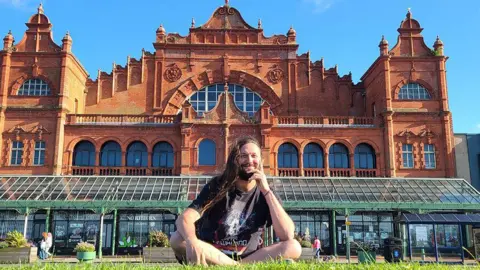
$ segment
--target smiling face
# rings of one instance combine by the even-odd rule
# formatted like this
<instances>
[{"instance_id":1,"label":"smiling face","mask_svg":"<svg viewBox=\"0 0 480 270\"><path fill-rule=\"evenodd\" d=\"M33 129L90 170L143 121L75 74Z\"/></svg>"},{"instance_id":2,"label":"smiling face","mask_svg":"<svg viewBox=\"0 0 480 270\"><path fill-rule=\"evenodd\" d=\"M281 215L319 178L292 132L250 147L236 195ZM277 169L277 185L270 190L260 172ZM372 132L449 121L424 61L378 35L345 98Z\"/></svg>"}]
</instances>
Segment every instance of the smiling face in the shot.
<instances>
[{"instance_id":1,"label":"smiling face","mask_svg":"<svg viewBox=\"0 0 480 270\"><path fill-rule=\"evenodd\" d=\"M242 173L253 173L255 170L260 169L261 159L260 149L256 144L252 143L248 143L241 147L240 152L238 159L238 160L240 167L240 171L239 175L242 175ZM243 180L247 180L249 179L245 179Z\"/></svg>"}]
</instances>

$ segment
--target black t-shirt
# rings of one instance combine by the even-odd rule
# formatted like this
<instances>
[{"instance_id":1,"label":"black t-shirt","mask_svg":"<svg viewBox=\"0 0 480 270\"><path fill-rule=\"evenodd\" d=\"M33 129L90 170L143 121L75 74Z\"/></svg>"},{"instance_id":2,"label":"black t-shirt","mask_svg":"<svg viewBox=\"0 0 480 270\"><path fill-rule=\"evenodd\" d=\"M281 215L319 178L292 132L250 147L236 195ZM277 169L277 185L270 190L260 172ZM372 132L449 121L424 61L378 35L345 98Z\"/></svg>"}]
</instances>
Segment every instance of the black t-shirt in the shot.
<instances>
[{"instance_id":1,"label":"black t-shirt","mask_svg":"<svg viewBox=\"0 0 480 270\"><path fill-rule=\"evenodd\" d=\"M237 189L226 194L226 196L205 212L195 224L197 236L199 239L210 243L218 249L228 255L233 254L245 256L255 251L263 244L263 240L261 236L265 225L271 226L272 222L269 208L265 198L258 187L256 187L248 192L243 192ZM201 212L205 206L208 198L212 199L218 190L211 190L211 185L208 183L189 207Z\"/></svg>"}]
</instances>

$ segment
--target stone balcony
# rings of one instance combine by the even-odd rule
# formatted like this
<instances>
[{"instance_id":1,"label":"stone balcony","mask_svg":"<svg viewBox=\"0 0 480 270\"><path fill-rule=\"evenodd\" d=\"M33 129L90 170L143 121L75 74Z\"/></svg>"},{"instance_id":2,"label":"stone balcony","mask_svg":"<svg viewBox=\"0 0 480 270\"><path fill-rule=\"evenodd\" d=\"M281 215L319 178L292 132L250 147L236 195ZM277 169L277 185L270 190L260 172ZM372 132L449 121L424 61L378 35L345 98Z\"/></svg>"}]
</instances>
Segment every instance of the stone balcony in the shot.
<instances>
[{"instance_id":1,"label":"stone balcony","mask_svg":"<svg viewBox=\"0 0 480 270\"><path fill-rule=\"evenodd\" d=\"M343 116L273 116L272 118L274 126L283 127L323 127L327 128L332 127L338 128L341 127L345 128L349 127L370 128L375 127L374 118L372 117L365 117Z\"/></svg>"},{"instance_id":2,"label":"stone balcony","mask_svg":"<svg viewBox=\"0 0 480 270\"><path fill-rule=\"evenodd\" d=\"M107 125L124 126L147 125L158 126L169 125L173 125L179 122L179 116L175 115L116 115L94 114L71 114L67 115L66 124L69 125Z\"/></svg>"},{"instance_id":3,"label":"stone balcony","mask_svg":"<svg viewBox=\"0 0 480 270\"><path fill-rule=\"evenodd\" d=\"M260 121L253 119L247 124L255 123L270 124L274 127L299 127L330 128L372 128L377 126L373 117L336 116L268 116L268 118L264 118ZM144 125L151 126L159 126L172 125L186 121L181 121L181 115L117 115L95 114L68 114L66 121L66 125L103 125L126 126ZM186 120L190 123L200 122L205 123L204 117L196 117ZM212 124L216 123L214 120Z\"/></svg>"}]
</instances>

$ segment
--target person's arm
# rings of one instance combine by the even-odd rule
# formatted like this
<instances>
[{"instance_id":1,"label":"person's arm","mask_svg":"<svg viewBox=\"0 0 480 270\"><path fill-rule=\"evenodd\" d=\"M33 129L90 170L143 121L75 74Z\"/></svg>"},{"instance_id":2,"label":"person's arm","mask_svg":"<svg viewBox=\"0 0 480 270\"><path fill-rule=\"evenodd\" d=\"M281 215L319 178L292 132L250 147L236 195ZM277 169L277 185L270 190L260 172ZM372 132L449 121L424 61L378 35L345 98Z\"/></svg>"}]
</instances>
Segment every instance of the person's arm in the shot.
<instances>
[{"instance_id":1,"label":"person's arm","mask_svg":"<svg viewBox=\"0 0 480 270\"><path fill-rule=\"evenodd\" d=\"M196 233L195 222L200 218L200 214L195 209L191 208L187 208L177 219L175 225L176 223L178 233L182 236L182 238L186 241L196 240L197 238Z\"/></svg>"},{"instance_id":2,"label":"person's arm","mask_svg":"<svg viewBox=\"0 0 480 270\"><path fill-rule=\"evenodd\" d=\"M279 201L270 189L268 189L264 192L263 190L262 192L265 196L266 201L268 205L272 222L273 227L276 234L282 242L283 241L294 239L294 229L295 227L293 222L289 215L288 215Z\"/></svg>"},{"instance_id":3,"label":"person's arm","mask_svg":"<svg viewBox=\"0 0 480 270\"><path fill-rule=\"evenodd\" d=\"M265 175L263 171L263 165L260 165L260 170L256 170L254 174L250 179L255 179L260 190L264 196L269 208L272 223L275 233L281 241L284 241L294 239L294 231L295 227L293 222L282 206L279 201L273 193L269 186Z\"/></svg>"}]
</instances>

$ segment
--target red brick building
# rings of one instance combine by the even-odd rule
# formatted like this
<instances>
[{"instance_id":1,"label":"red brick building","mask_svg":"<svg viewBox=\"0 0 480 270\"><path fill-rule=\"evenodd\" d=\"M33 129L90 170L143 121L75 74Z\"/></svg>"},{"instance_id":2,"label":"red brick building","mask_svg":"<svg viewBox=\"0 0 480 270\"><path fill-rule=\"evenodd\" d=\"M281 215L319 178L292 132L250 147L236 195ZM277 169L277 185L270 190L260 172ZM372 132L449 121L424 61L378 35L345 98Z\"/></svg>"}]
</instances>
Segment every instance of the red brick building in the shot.
<instances>
[{"instance_id":1,"label":"red brick building","mask_svg":"<svg viewBox=\"0 0 480 270\"><path fill-rule=\"evenodd\" d=\"M396 45L392 47L382 37L378 56L356 85L349 75L339 75L336 68L325 67L323 60L313 61L308 54L297 55L296 31L290 28L286 35L264 36L260 20L255 28L244 21L239 11L229 5L217 9L205 24L197 27L193 22L187 37L169 33L161 25L156 32L154 51L142 51L141 59L128 58L126 66L114 65L110 73L99 71L96 81L92 80L72 52L72 39L67 32L59 45L53 41L50 21L41 8L27 22L27 29L21 40L15 44L11 32L5 36L1 56L0 174L117 174L174 175L211 174L222 170L230 143L241 135L252 134L261 141L266 171L271 175L310 176L349 176L454 177L454 166L452 122L448 102L443 44L438 38L431 49L425 44L420 24L409 12L398 28L399 35ZM215 162L205 166L199 165L199 146L203 139L212 140L215 151ZM173 162L153 166L154 146L165 141L171 148ZM75 167L75 147L82 141L92 143L95 154ZM120 151L108 162L101 162L102 147L109 141L115 143L114 151ZM132 152L146 151L146 155L139 154L140 163L128 162L129 147L135 142L140 142ZM368 164L355 164L356 148L358 157L373 155ZM221 95L224 85L230 86L231 94L237 93L239 97ZM44 155L44 162L35 161L36 142L45 142L37 147L37 155ZM200 100L187 102L198 90ZM426 160L425 150L433 154L434 160ZM278 153L285 156L285 164L279 164ZM21 149L21 156L12 155L13 149ZM312 164L303 164L311 154Z\"/></svg>"},{"instance_id":2,"label":"red brick building","mask_svg":"<svg viewBox=\"0 0 480 270\"><path fill-rule=\"evenodd\" d=\"M433 180L415 186L418 180L406 181L398 178L453 178L455 170L453 144L452 117L449 109L443 43L437 38L432 47L427 46L421 33L423 29L409 11L400 24L397 42L393 47L382 37L378 46L379 54L357 84L352 81L352 75L339 75L336 67L325 67L323 60L311 60L309 53L297 55L296 30L290 28L287 33L265 37L261 21L254 27L245 22L238 10L227 4L216 9L208 21L199 27L193 21L188 36L170 33L161 25L153 36L153 51L143 51L140 59L128 58L125 67L114 64L110 72L99 71L96 80L92 80L72 51L72 39L67 32L59 45L52 40L52 24L41 7L26 23L27 29L20 41L15 42L11 32L6 35L0 57L0 175L4 175L0 184L1 200L5 200L4 209L15 209L25 214L24 233L29 236L31 223L54 227L54 235L68 213L50 211L55 200L71 201L75 209L97 209L113 233L105 250L126 247L115 233L116 227L125 236L123 224L132 209L178 212L198 191L200 180L181 180L198 175L212 175L223 170L230 144L242 135L254 135L261 143L265 171L275 182L290 181L290 191L285 190L283 200L296 224L305 224L303 214L315 218L314 225L306 225L317 233L331 253L344 249L345 215L349 213L361 224L354 233L377 242L394 234L407 240L407 232L394 224L393 219L405 211L478 209L473 200L466 206L456 198L471 188L456 190L460 195L445 195L450 183L440 179L445 188L428 193L426 189L434 188ZM146 194L156 192L158 179L153 176L183 176L170 178L169 194L178 193L176 199L159 196L153 204L122 204L128 190L140 191L139 200ZM163 230L174 231L173 215L162 211L164 225ZM181 188L186 182L196 186L196 191L183 197ZM20 176L57 175L61 177L22 180ZM315 185L327 199L320 202L309 185ZM295 191L307 201L300 206L288 198L296 199ZM88 197L92 190L104 198L104 202ZM87 178L80 175L120 176L116 178ZM32 217L31 208L38 208L42 217ZM124 189L122 198L107 195ZM331 197L341 188L345 197ZM374 205L366 192L376 193ZM113 199L118 198L117 206L107 206ZM359 185L348 190L343 183ZM106 209L114 210L114 215L107 217ZM310 199L305 197L307 185L311 193ZM150 220L149 213L137 220ZM374 182L388 181L379 188ZM117 218L117 209L126 211ZM472 190L468 198L479 196ZM370 234L363 234L364 228L370 228ZM102 189L106 182L113 189ZM444 201L459 203L444 206ZM290 180L283 180L277 176L288 176ZM347 206L344 198L352 200ZM402 184L408 188L397 190ZM97 216L90 222L99 222ZM85 201L78 201L85 194Z\"/></svg>"}]
</instances>

